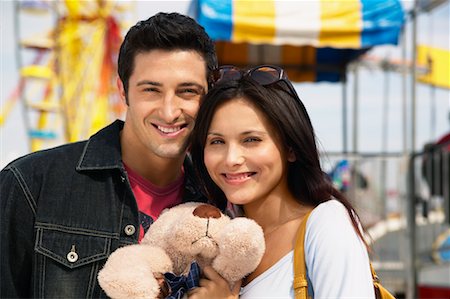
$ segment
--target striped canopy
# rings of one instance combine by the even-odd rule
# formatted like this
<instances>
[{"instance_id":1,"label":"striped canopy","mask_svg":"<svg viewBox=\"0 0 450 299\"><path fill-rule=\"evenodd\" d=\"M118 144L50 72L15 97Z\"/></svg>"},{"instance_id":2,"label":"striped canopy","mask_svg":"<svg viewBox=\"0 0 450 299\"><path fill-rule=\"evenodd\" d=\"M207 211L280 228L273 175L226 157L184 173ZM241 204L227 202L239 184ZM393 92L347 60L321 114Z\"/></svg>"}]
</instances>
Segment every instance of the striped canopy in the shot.
<instances>
[{"instance_id":1,"label":"striped canopy","mask_svg":"<svg viewBox=\"0 0 450 299\"><path fill-rule=\"evenodd\" d=\"M373 46L384 44L397 44L399 35L405 19L403 10L399 0L312 0L302 1L274 0L196 0L197 20L216 42L220 64L233 64L242 66L269 63L280 65L287 69L291 81L340 81L345 73L345 65Z\"/></svg>"}]
</instances>

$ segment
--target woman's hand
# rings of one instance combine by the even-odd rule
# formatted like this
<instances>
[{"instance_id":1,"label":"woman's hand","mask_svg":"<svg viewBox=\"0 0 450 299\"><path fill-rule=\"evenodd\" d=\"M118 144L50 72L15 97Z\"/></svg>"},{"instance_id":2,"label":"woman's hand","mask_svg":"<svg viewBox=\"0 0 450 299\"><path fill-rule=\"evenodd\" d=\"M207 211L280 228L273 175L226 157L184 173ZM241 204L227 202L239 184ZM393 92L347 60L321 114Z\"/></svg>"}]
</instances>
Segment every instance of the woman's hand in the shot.
<instances>
[{"instance_id":1,"label":"woman's hand","mask_svg":"<svg viewBox=\"0 0 450 299\"><path fill-rule=\"evenodd\" d=\"M209 299L230 299L239 298L239 294L242 281L241 280L235 283L232 289L230 289L230 286L226 280L222 277L210 266L206 266L203 270L204 278L200 279L200 286L194 289L188 293L188 299L200 299L204 298Z\"/></svg>"}]
</instances>

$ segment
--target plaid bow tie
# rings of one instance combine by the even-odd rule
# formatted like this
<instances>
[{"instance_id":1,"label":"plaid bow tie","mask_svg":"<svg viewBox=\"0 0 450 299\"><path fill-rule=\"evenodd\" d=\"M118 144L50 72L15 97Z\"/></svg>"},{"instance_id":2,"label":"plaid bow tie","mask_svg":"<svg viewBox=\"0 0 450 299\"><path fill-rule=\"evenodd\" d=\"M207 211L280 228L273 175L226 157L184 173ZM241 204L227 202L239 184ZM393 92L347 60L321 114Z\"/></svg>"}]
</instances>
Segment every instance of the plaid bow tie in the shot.
<instances>
[{"instance_id":1,"label":"plaid bow tie","mask_svg":"<svg viewBox=\"0 0 450 299\"><path fill-rule=\"evenodd\" d=\"M199 286L200 272L200 267L196 262L192 262L191 264L189 273L185 276L183 275L177 276L174 274L169 272L164 274L165 279L170 289L170 294L165 299L181 299L185 293L194 288Z\"/></svg>"}]
</instances>

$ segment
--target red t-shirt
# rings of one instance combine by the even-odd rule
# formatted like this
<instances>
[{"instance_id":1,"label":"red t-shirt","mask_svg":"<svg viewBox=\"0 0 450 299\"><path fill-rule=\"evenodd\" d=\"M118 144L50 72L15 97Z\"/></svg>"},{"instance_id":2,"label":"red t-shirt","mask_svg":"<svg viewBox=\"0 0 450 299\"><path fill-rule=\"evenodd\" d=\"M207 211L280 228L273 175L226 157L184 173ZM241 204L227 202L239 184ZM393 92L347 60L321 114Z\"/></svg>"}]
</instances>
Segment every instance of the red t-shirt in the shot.
<instances>
[{"instance_id":1,"label":"red t-shirt","mask_svg":"<svg viewBox=\"0 0 450 299\"><path fill-rule=\"evenodd\" d=\"M184 172L176 181L165 187L160 187L156 186L141 176L125 165L124 165L127 172L128 176L139 210L139 216L141 224L139 238L139 243L148 229L148 228L159 216L162 210L172 207L182 202L182 198L184 182Z\"/></svg>"}]
</instances>

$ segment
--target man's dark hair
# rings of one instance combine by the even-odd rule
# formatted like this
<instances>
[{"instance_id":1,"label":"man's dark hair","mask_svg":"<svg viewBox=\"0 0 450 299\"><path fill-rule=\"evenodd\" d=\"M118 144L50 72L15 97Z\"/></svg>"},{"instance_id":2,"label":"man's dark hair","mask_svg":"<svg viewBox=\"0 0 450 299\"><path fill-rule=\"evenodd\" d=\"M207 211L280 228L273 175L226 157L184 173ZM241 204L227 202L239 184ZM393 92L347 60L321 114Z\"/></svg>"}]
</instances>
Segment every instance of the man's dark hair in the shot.
<instances>
[{"instance_id":1,"label":"man's dark hair","mask_svg":"<svg viewBox=\"0 0 450 299\"><path fill-rule=\"evenodd\" d=\"M195 20L187 16L177 13L159 13L146 20L140 21L135 25L129 29L120 48L118 60L118 74L123 83L126 95L128 90L129 79L134 68L134 59L137 54L157 49L164 50L192 50L196 51L204 58L207 68L208 82L210 77L210 72L217 67L217 59L213 42L207 34L202 26L198 24Z\"/></svg>"}]
</instances>

